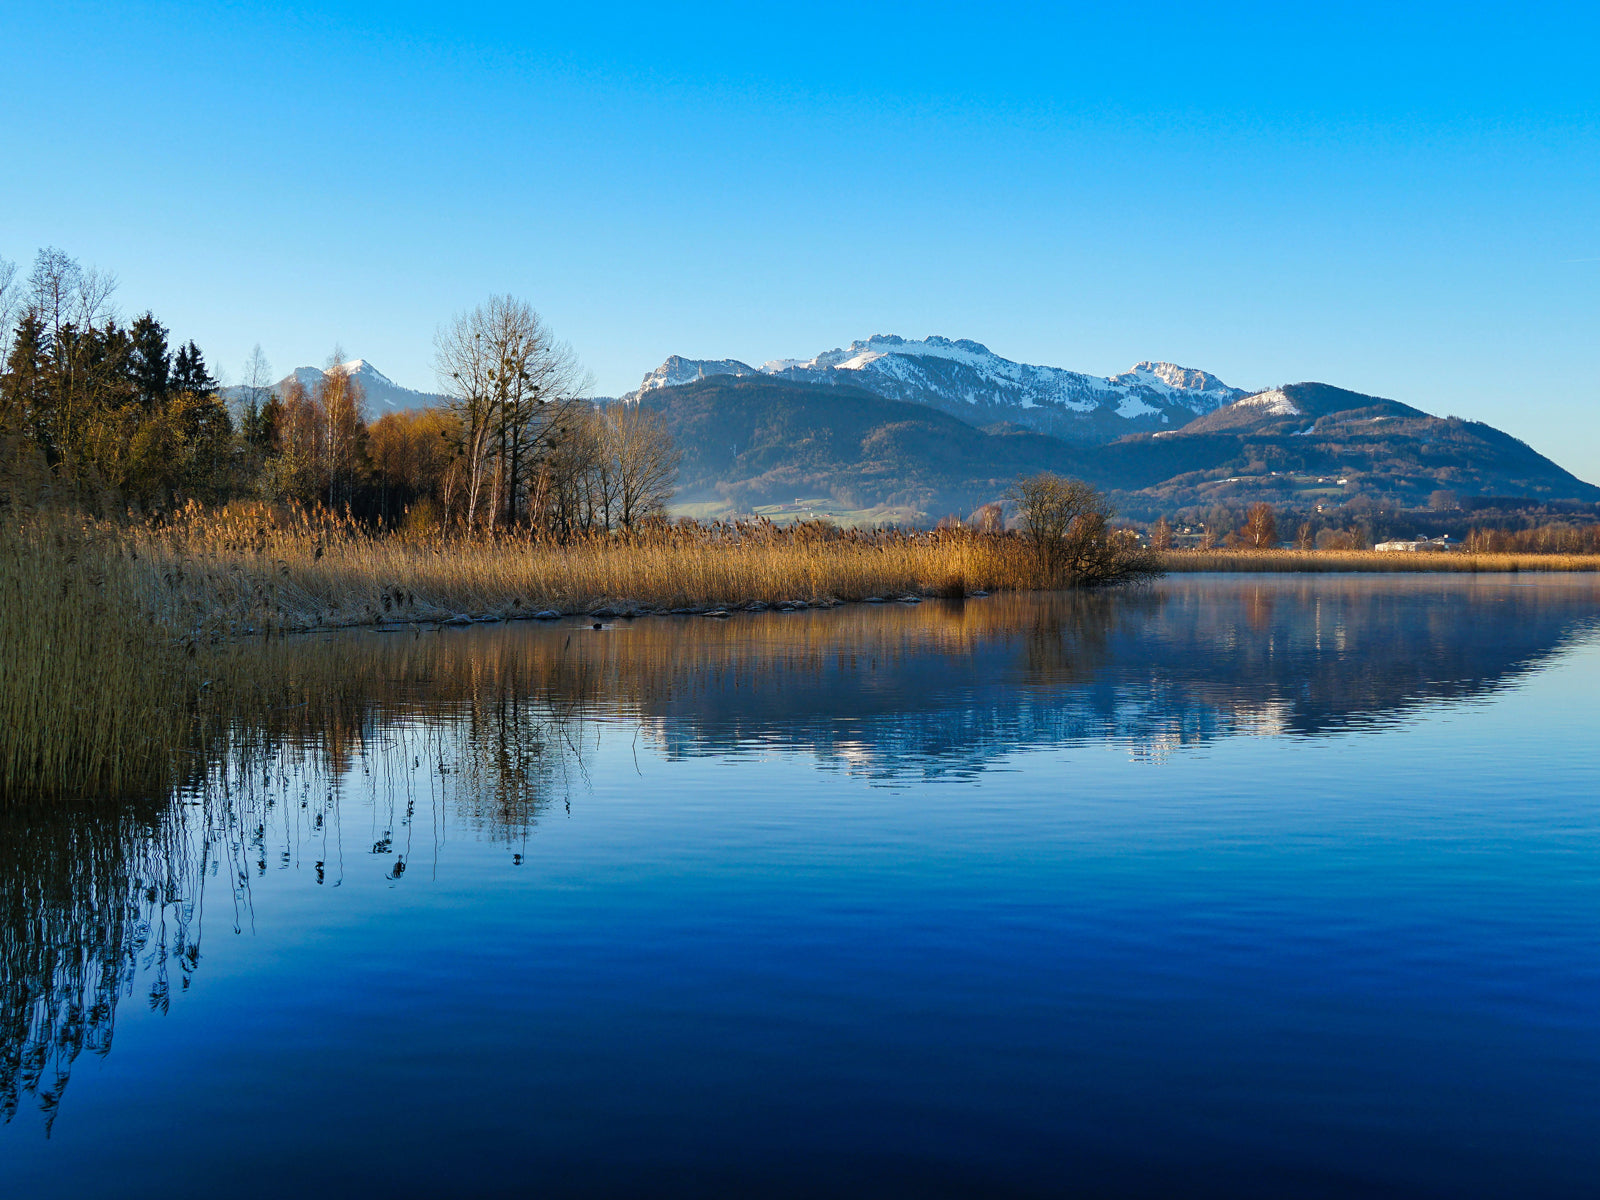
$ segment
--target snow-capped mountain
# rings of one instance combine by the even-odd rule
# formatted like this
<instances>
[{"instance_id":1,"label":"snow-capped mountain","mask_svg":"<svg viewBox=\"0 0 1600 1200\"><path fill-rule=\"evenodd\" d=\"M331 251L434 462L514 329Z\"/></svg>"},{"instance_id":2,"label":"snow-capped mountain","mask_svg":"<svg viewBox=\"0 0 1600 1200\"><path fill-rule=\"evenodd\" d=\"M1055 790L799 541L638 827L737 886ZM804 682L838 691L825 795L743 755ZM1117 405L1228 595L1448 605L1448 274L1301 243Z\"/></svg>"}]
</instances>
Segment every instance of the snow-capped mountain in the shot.
<instances>
[{"instance_id":1,"label":"snow-capped mountain","mask_svg":"<svg viewBox=\"0 0 1600 1200\"><path fill-rule=\"evenodd\" d=\"M718 375L765 375L795 382L855 386L887 398L926 404L980 425L1006 421L1077 440L1102 441L1135 432L1175 428L1248 395L1203 371L1163 362L1142 362L1123 374L1103 378L1055 367L1019 363L998 356L977 342L932 336L918 342L893 335L878 335L806 360L772 360L757 368L737 360L693 360L674 355L645 377L639 389L623 399L635 399L648 392Z\"/></svg>"},{"instance_id":2,"label":"snow-capped mountain","mask_svg":"<svg viewBox=\"0 0 1600 1200\"><path fill-rule=\"evenodd\" d=\"M364 359L355 359L339 365L361 385L368 417L373 420L390 412L413 410L445 404L445 397L408 388L397 384ZM321 383L327 372L317 367L301 366L275 385L275 390L281 391L291 378L296 379L309 391Z\"/></svg>"}]
</instances>

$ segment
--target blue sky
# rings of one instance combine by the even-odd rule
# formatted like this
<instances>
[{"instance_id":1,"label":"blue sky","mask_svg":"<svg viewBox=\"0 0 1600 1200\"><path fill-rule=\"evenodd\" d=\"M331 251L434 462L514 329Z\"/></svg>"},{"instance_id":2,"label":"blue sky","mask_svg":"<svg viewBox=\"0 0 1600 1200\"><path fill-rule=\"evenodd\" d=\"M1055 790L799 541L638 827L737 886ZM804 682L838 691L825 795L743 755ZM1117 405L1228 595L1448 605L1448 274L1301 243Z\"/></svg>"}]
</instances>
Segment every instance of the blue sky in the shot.
<instances>
[{"instance_id":1,"label":"blue sky","mask_svg":"<svg viewBox=\"0 0 1600 1200\"><path fill-rule=\"evenodd\" d=\"M257 340L279 370L324 360L336 342L406 385L429 388L435 327L494 291L528 298L592 369L601 395L626 390L670 352L696 357L805 357L877 332L974 338L1009 357L1109 374L1151 357L1202 367L1241 387L1317 379L1506 427L1589 480L1600 480L1600 69L1600 9L1541 5L875 5L97 4L10 5L0 17L0 255L25 262L50 243L120 275L123 310L151 309L233 375Z\"/></svg>"}]
</instances>

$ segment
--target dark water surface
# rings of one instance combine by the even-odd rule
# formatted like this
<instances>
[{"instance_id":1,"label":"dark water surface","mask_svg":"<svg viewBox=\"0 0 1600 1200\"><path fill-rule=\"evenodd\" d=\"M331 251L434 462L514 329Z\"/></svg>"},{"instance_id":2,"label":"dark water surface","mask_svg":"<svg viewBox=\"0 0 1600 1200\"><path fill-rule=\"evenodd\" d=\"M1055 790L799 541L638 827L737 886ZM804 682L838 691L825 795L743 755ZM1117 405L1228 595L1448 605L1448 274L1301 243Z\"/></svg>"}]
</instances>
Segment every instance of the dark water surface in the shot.
<instances>
[{"instance_id":1,"label":"dark water surface","mask_svg":"<svg viewBox=\"0 0 1600 1200\"><path fill-rule=\"evenodd\" d=\"M1178 577L1140 595L1019 597L583 627L520 624L397 636L367 632L240 651L234 668L282 679L283 691L175 800L0 815L0 1195L263 1196L487 1194L1589 1196L1600 1186L1600 585L1593 578Z\"/></svg>"}]
</instances>

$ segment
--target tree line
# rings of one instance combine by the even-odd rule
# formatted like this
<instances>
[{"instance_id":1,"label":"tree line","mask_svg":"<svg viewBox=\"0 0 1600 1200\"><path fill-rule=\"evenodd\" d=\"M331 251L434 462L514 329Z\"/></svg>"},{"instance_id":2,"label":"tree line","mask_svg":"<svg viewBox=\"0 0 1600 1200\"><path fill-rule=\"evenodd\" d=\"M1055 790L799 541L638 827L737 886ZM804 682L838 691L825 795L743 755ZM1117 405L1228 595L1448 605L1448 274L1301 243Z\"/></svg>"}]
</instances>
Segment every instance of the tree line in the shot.
<instances>
[{"instance_id":1,"label":"tree line","mask_svg":"<svg viewBox=\"0 0 1600 1200\"><path fill-rule=\"evenodd\" d=\"M535 530L562 539L607 529L628 529L663 512L676 483L679 454L660 416L630 404L598 407L586 397L588 381L574 355L526 302L499 295L448 323L436 337L435 361L445 405L369 418L360 381L337 350L310 384L293 375L276 386L259 345L245 364L243 383L225 391L194 341L179 341L151 311L123 323L111 301L118 281L53 248L39 252L29 273L0 258L0 452L12 482L29 476L89 507L159 516L194 500L211 506L244 499L326 508L381 527Z\"/></svg>"},{"instance_id":2,"label":"tree line","mask_svg":"<svg viewBox=\"0 0 1600 1200\"><path fill-rule=\"evenodd\" d=\"M1377 541L1406 539L1378 534L1370 512L1342 525L1316 514L1309 516L1280 511L1267 502L1256 502L1240 513L1220 505L1199 517L1180 512L1181 524L1163 515L1147 527L1150 548L1163 552L1180 546L1180 530L1187 534L1181 544L1202 550L1223 549L1270 549L1289 546L1297 550L1370 550ZM1600 554L1600 521L1547 521L1516 530L1470 525L1456 544L1475 553L1560 554L1578 555ZM1397 515L1384 523L1404 530L1422 525L1426 518L1418 514ZM1435 493L1451 497L1451 504L1459 504L1452 493Z\"/></svg>"}]
</instances>

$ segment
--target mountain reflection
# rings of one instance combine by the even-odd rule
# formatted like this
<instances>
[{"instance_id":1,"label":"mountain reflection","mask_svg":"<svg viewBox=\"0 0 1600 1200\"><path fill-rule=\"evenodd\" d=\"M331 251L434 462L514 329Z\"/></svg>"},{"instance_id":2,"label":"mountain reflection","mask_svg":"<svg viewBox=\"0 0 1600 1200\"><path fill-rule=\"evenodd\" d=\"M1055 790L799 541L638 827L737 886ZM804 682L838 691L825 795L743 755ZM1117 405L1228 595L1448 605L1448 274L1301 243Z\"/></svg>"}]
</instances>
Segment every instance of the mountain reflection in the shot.
<instances>
[{"instance_id":1,"label":"mountain reflection","mask_svg":"<svg viewBox=\"0 0 1600 1200\"><path fill-rule=\"evenodd\" d=\"M201 966L201 928L249 928L253 882L271 871L297 869L312 887L339 887L353 877L400 887L415 853L432 852L449 829L501 844L514 860L547 811L582 789L585 751L603 725L630 726L667 758L788 750L877 777L970 772L1029 748L1109 741L1154 762L1180 748L1238 734L1314 736L1395 722L1420 706L1478 698L1522 676L1596 626L1597 586L1589 579L1307 578L1182 578L1136 593L1019 596L702 619L648 619L606 627L518 624L436 632L354 633L231 648L220 657L186 783L177 795L133 803L58 804L0 812L0 1109L8 1122L30 1096L51 1123L78 1056L110 1050L119 1003L165 1009ZM344 829L341 805L359 791L372 828Z\"/></svg>"},{"instance_id":2,"label":"mountain reflection","mask_svg":"<svg viewBox=\"0 0 1600 1200\"><path fill-rule=\"evenodd\" d=\"M1012 596L698 622L690 627L646 621L573 640L570 648L593 691L581 699L600 713L633 715L669 756L725 755L772 747L805 751L845 767L888 775L970 772L1016 751L1083 742L1115 742L1137 757L1159 759L1177 748L1238 734L1313 736L1394 722L1419 706L1480 697L1529 671L1597 623L1600 593L1593 581L1543 578L1526 583L1454 578L1307 576L1267 579L1183 577L1144 592Z\"/></svg>"}]
</instances>

